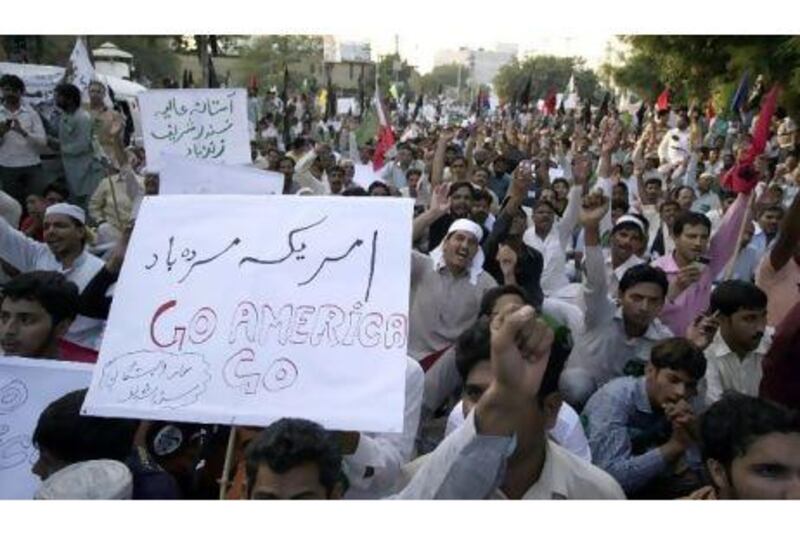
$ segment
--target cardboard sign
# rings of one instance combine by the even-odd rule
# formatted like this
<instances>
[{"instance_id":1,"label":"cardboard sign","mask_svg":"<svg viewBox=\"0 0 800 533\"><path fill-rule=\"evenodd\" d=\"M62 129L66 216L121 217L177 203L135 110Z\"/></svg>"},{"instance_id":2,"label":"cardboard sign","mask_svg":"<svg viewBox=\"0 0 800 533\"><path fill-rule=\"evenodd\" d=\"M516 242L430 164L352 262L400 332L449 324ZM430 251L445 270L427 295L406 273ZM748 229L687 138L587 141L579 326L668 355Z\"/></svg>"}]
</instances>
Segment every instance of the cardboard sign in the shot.
<instances>
[{"instance_id":1,"label":"cardboard sign","mask_svg":"<svg viewBox=\"0 0 800 533\"><path fill-rule=\"evenodd\" d=\"M49 404L72 391L85 388L89 385L93 365L58 361L38 360L18 357L0 356L0 499L31 499L42 481L30 470L38 459L38 452L32 443L31 439L41 413Z\"/></svg>"},{"instance_id":2,"label":"cardboard sign","mask_svg":"<svg viewBox=\"0 0 800 533\"><path fill-rule=\"evenodd\" d=\"M178 194L231 194L278 195L282 194L284 178L282 174L276 172L261 170L250 166L220 164L167 155L163 155L162 159L163 165L160 175L159 195Z\"/></svg>"},{"instance_id":3,"label":"cardboard sign","mask_svg":"<svg viewBox=\"0 0 800 533\"><path fill-rule=\"evenodd\" d=\"M84 409L93 415L240 425L266 425L284 416L311 419L330 429L391 432L402 431L407 338L412 201L394 199L275 196L216 196L176 195L148 197L143 202L117 287L99 359Z\"/></svg>"},{"instance_id":4,"label":"cardboard sign","mask_svg":"<svg viewBox=\"0 0 800 533\"><path fill-rule=\"evenodd\" d=\"M181 89L177 90L149 90L137 96L141 110L143 135L148 167L157 171L161 171L161 155L166 153L190 158L208 160L230 164L245 164L251 162L250 139L247 111L246 91L242 89Z\"/></svg>"}]
</instances>

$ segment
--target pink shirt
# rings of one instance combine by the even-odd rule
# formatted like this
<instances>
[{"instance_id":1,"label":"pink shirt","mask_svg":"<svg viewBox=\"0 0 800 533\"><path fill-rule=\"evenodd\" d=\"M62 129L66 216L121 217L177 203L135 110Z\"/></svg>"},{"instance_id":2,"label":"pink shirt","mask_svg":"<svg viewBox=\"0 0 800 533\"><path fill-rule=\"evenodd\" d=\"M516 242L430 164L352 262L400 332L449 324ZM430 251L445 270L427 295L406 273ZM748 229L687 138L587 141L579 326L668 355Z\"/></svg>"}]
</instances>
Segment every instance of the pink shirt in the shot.
<instances>
[{"instance_id":1,"label":"pink shirt","mask_svg":"<svg viewBox=\"0 0 800 533\"><path fill-rule=\"evenodd\" d=\"M704 270L699 280L687 288L673 301L666 300L660 316L661 321L670 328L675 336L684 336L688 327L696 317L708 308L713 281L719 276L732 256L747 206L749 196L739 194L735 202L728 210L723 218L717 231L710 239L708 254L710 261ZM674 252L651 262L652 266L660 268L665 272L670 283L676 279L680 269L675 261Z\"/></svg>"},{"instance_id":2,"label":"pink shirt","mask_svg":"<svg viewBox=\"0 0 800 533\"><path fill-rule=\"evenodd\" d=\"M776 327L800 299L800 266L793 257L778 272L774 269L768 252L759 265L756 272L756 283L768 296L767 319L769 325Z\"/></svg>"}]
</instances>

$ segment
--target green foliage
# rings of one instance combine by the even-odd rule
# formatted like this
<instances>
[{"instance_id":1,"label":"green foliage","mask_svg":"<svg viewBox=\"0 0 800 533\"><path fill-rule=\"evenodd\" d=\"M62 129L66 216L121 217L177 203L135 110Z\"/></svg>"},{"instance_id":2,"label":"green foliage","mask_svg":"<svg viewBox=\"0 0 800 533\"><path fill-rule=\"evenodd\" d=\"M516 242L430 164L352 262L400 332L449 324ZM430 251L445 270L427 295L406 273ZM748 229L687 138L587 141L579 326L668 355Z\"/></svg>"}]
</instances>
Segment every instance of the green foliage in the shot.
<instances>
[{"instance_id":1,"label":"green foliage","mask_svg":"<svg viewBox=\"0 0 800 533\"><path fill-rule=\"evenodd\" d=\"M469 76L469 71L468 67L454 63L437 66L429 73L422 76L421 85L421 90L428 95L437 95L440 87L451 87L458 88L459 68L461 71L461 84L462 88L466 87Z\"/></svg>"},{"instance_id":2,"label":"green foliage","mask_svg":"<svg viewBox=\"0 0 800 533\"><path fill-rule=\"evenodd\" d=\"M494 88L502 101L512 101L524 91L529 79L531 80L530 98L532 102L545 97L550 89L554 88L557 92L564 92L569 81L570 76L574 73L576 88L581 98L590 98L599 99L601 90L597 75L591 70L585 67L583 59L575 57L533 56L520 63L516 58L502 67L494 79Z\"/></svg>"},{"instance_id":3,"label":"green foliage","mask_svg":"<svg viewBox=\"0 0 800 533\"><path fill-rule=\"evenodd\" d=\"M248 46L241 50L242 61L247 71L256 74L260 86L265 87L275 86L282 90L284 82L284 64L290 69L289 84L290 91L302 89L304 79L308 80L306 88L311 89L316 87L316 79L306 74L302 76L293 75L293 65L315 63L321 66L323 62L323 41L321 36L303 35L270 35L256 38Z\"/></svg>"},{"instance_id":4,"label":"green foliage","mask_svg":"<svg viewBox=\"0 0 800 533\"><path fill-rule=\"evenodd\" d=\"M712 100L718 111L726 109L743 73L749 69L752 82L758 74L763 75L768 85L779 83L784 89L781 101L789 110L800 110L800 37L772 35L725 36L681 35L657 36L636 35L619 37L632 48L624 58L624 64L618 68L608 67L616 84L634 91L651 102L668 84L674 92L673 101L682 104Z\"/></svg>"}]
</instances>

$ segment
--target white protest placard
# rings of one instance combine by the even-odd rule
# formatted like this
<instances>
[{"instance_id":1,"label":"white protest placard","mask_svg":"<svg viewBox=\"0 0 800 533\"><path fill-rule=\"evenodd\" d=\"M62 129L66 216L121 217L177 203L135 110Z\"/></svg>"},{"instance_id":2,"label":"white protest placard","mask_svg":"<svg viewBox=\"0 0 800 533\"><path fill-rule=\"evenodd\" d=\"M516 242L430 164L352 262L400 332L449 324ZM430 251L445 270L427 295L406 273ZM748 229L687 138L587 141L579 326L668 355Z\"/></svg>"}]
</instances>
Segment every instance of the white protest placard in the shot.
<instances>
[{"instance_id":1,"label":"white protest placard","mask_svg":"<svg viewBox=\"0 0 800 533\"><path fill-rule=\"evenodd\" d=\"M283 174L242 165L229 165L168 155L163 155L162 160L162 169L160 174L159 195L178 194L282 194L284 179Z\"/></svg>"},{"instance_id":2,"label":"white protest placard","mask_svg":"<svg viewBox=\"0 0 800 533\"><path fill-rule=\"evenodd\" d=\"M143 135L148 167L157 171L161 170L161 155L165 153L197 159L209 160L231 164L245 164L251 162L250 140L246 93L244 89L173 89L167 90L149 90L137 96L141 111Z\"/></svg>"},{"instance_id":3,"label":"white protest placard","mask_svg":"<svg viewBox=\"0 0 800 533\"><path fill-rule=\"evenodd\" d=\"M380 173L374 171L373 165L371 163L367 164L354 164L354 173L353 182L366 190L374 181L385 182L380 176Z\"/></svg>"},{"instance_id":4,"label":"white protest placard","mask_svg":"<svg viewBox=\"0 0 800 533\"><path fill-rule=\"evenodd\" d=\"M58 361L51 361L5 356L0 356L0 499L31 499L42 481L30 470L38 459L38 452L32 443L31 439L41 413L49 404L70 392L87 387L90 381L93 365Z\"/></svg>"},{"instance_id":5,"label":"white protest placard","mask_svg":"<svg viewBox=\"0 0 800 533\"><path fill-rule=\"evenodd\" d=\"M146 197L139 213L119 281L84 412L102 416L262 426L284 416L311 419L330 429L399 432L403 426L405 363L407 343L412 201L399 199L267 196L174 195Z\"/></svg>"}]
</instances>

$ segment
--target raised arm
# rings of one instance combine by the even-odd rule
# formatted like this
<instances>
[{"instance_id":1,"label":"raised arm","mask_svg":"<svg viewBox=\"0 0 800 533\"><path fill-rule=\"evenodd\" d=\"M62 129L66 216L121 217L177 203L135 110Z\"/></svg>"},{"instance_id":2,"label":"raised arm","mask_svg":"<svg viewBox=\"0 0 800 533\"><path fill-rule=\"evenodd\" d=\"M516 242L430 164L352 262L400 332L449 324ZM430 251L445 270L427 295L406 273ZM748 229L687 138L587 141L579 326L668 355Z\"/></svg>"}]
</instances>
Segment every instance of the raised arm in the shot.
<instances>
[{"instance_id":1,"label":"raised arm","mask_svg":"<svg viewBox=\"0 0 800 533\"><path fill-rule=\"evenodd\" d=\"M797 194L794 199L787 213L783 219L779 234L769 256L772 268L776 272L780 270L791 260L797 249L800 242L800 194Z\"/></svg>"},{"instance_id":2,"label":"raised arm","mask_svg":"<svg viewBox=\"0 0 800 533\"><path fill-rule=\"evenodd\" d=\"M443 216L448 212L450 205L448 194L449 188L446 183L436 187L433 194L430 207L424 212L414 219L412 225L412 243L421 239L427 229L437 220Z\"/></svg>"},{"instance_id":3,"label":"raised arm","mask_svg":"<svg viewBox=\"0 0 800 533\"><path fill-rule=\"evenodd\" d=\"M431 185L435 187L443 182L443 178L445 159L445 153L447 145L453 138L453 134L447 131L443 131L438 138L433 160L432 164L431 179Z\"/></svg>"},{"instance_id":4,"label":"raised arm","mask_svg":"<svg viewBox=\"0 0 800 533\"><path fill-rule=\"evenodd\" d=\"M583 288L584 300L586 307L585 319L587 329L592 327L613 315L614 307L608 293L608 285L606 277L605 262L600 245L600 223L609 210L610 204L609 199L598 192L594 192L587 197L580 212L580 221L584 228L585 249L584 256L584 262L586 273L586 280Z\"/></svg>"}]
</instances>

